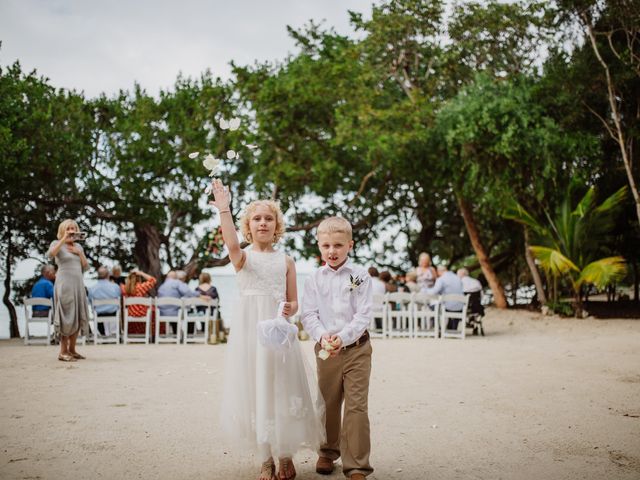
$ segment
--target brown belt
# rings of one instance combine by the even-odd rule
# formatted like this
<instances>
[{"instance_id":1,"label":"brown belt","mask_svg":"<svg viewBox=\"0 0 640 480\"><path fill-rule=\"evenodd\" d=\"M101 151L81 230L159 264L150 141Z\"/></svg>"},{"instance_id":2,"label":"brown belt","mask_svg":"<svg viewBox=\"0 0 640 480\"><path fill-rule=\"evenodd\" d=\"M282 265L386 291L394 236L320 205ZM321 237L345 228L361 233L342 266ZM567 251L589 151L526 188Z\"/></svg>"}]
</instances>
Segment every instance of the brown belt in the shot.
<instances>
[{"instance_id":1,"label":"brown belt","mask_svg":"<svg viewBox=\"0 0 640 480\"><path fill-rule=\"evenodd\" d=\"M361 337L353 343L342 348L344 350L359 346L365 343L369 340L369 332L365 331Z\"/></svg>"}]
</instances>

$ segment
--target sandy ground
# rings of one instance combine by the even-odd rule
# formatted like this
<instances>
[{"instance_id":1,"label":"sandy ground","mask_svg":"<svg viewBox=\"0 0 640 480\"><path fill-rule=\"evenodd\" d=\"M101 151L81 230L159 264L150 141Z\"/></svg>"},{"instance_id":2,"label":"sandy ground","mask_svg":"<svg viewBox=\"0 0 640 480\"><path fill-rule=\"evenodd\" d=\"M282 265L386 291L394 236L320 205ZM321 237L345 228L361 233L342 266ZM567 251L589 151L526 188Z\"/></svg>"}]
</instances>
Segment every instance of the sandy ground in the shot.
<instances>
[{"instance_id":1,"label":"sandy ground","mask_svg":"<svg viewBox=\"0 0 640 480\"><path fill-rule=\"evenodd\" d=\"M370 406L374 479L640 479L640 320L565 320L521 312L491 312L486 318L487 336L455 340L375 340ZM217 426L224 346L126 345L85 346L81 350L89 359L71 365L56 361L56 347L25 347L16 341L0 341L0 479L255 479L255 463L241 452L228 450ZM306 451L297 455L298 480L325 478L314 472L315 455ZM304 342L305 352L312 358L312 343ZM339 472L328 478L343 478Z\"/></svg>"}]
</instances>

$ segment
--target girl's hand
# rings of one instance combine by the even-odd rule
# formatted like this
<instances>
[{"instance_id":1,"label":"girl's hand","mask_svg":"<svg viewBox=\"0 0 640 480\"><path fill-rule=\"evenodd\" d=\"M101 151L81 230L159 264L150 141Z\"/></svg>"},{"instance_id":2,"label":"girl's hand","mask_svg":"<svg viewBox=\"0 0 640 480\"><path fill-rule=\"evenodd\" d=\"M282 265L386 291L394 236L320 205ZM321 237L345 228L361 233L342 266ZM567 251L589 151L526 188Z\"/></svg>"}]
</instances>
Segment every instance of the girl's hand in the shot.
<instances>
[{"instance_id":1,"label":"girl's hand","mask_svg":"<svg viewBox=\"0 0 640 480\"><path fill-rule=\"evenodd\" d=\"M214 200L209 202L209 203L217 208L221 211L225 210L229 210L230 200L230 193L228 187L224 186L221 180L215 178L212 183L212 191L214 196Z\"/></svg>"},{"instance_id":2,"label":"girl's hand","mask_svg":"<svg viewBox=\"0 0 640 480\"><path fill-rule=\"evenodd\" d=\"M290 302L284 302L283 310L282 313L284 317L288 317L291 315L292 307Z\"/></svg>"}]
</instances>

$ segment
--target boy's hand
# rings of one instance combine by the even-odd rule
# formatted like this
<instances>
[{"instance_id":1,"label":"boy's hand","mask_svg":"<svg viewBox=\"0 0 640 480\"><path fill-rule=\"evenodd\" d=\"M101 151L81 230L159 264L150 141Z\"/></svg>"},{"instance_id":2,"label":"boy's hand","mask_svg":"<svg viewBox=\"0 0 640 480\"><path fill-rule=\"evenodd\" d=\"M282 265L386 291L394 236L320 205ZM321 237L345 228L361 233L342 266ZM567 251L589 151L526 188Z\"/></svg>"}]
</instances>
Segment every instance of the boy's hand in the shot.
<instances>
[{"instance_id":1,"label":"boy's hand","mask_svg":"<svg viewBox=\"0 0 640 480\"><path fill-rule=\"evenodd\" d=\"M342 339L337 335L334 335L330 337L330 343L334 346L334 350L330 352L331 356L337 356L339 353L343 345Z\"/></svg>"}]
</instances>

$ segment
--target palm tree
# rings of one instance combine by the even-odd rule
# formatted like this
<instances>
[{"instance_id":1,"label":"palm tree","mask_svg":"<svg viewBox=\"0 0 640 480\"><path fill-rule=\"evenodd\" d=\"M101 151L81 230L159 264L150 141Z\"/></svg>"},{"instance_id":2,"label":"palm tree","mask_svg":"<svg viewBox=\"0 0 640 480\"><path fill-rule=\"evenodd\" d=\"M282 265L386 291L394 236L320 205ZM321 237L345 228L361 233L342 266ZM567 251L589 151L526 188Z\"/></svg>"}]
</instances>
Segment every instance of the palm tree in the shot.
<instances>
[{"instance_id":1,"label":"palm tree","mask_svg":"<svg viewBox=\"0 0 640 480\"><path fill-rule=\"evenodd\" d=\"M622 256L601 256L605 251L607 239L614 227L616 217L619 212L627 192L627 187L623 187L603 201L600 205L596 205L596 192L592 186L578 203L576 207L572 208L572 188L570 188L553 218L546 211L544 221L538 220L515 201L507 207L504 216L522 224L534 233L534 244L530 248L532 254L539 262L542 268L553 280L553 298L557 299L557 278L567 278L572 289L574 300L573 304L576 316L582 316L582 294L584 286L592 284L599 288L603 288L623 278L626 273L626 263Z\"/></svg>"}]
</instances>

